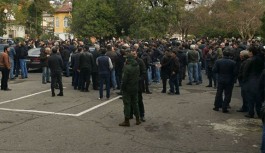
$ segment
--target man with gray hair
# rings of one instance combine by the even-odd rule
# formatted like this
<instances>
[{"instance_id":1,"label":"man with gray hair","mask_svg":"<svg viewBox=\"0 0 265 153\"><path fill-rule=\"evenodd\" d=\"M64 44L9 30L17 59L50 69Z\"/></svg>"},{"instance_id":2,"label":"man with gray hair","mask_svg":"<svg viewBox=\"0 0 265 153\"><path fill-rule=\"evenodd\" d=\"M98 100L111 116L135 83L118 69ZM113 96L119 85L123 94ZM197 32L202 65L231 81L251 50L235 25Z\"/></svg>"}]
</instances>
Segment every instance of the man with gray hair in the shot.
<instances>
[{"instance_id":1,"label":"man with gray hair","mask_svg":"<svg viewBox=\"0 0 265 153\"><path fill-rule=\"evenodd\" d=\"M199 84L198 77L198 70L199 54L197 50L196 52L196 45L192 44L190 47L191 51L190 49L187 53L188 69L189 83L186 84L188 85L192 85L193 80L196 84L197 85Z\"/></svg>"}]
</instances>

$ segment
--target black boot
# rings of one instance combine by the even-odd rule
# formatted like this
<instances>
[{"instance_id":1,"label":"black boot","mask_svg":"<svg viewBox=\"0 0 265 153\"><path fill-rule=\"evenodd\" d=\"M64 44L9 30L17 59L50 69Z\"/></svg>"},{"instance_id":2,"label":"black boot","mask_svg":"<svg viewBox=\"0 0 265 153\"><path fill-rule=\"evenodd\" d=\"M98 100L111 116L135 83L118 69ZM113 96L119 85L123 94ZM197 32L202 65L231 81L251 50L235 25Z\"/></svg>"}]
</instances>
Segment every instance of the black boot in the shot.
<instances>
[{"instance_id":1,"label":"black boot","mask_svg":"<svg viewBox=\"0 0 265 153\"><path fill-rule=\"evenodd\" d=\"M139 116L137 117L136 118L136 125L140 125L141 123Z\"/></svg>"},{"instance_id":2,"label":"black boot","mask_svg":"<svg viewBox=\"0 0 265 153\"><path fill-rule=\"evenodd\" d=\"M52 97L55 97L55 93L54 88L51 89L52 93Z\"/></svg>"},{"instance_id":3,"label":"black boot","mask_svg":"<svg viewBox=\"0 0 265 153\"><path fill-rule=\"evenodd\" d=\"M63 92L59 92L61 93L57 94L57 96L63 96Z\"/></svg>"},{"instance_id":4,"label":"black boot","mask_svg":"<svg viewBox=\"0 0 265 153\"><path fill-rule=\"evenodd\" d=\"M119 124L119 126L124 126L129 127L130 125L129 118L125 118L125 121Z\"/></svg>"}]
</instances>

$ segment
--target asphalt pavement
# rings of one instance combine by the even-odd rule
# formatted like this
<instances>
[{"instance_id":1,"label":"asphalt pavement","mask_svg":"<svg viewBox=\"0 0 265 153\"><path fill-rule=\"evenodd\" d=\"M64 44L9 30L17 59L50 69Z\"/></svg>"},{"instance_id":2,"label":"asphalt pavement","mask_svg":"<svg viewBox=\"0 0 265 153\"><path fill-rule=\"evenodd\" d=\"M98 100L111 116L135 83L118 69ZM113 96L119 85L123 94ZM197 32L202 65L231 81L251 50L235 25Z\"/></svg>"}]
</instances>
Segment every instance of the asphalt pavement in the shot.
<instances>
[{"instance_id":1,"label":"asphalt pavement","mask_svg":"<svg viewBox=\"0 0 265 153\"><path fill-rule=\"evenodd\" d=\"M151 87L152 94L143 94L146 113L146 121L139 125L135 125L135 120L130 120L131 127L121 127L117 125L124 120L122 100L116 95L117 90L111 90L111 95L110 99L98 100L99 95L98 91L82 92L73 89L71 85L71 77L63 77L64 91L64 97L51 97L50 84L41 84L41 73L30 73L28 79L18 79L9 82L10 91L0 91L0 153L112 153L211 153L260 153L259 149L261 142L262 129L260 120L256 118L252 119L245 118L243 113L235 112L241 105L240 88L235 86L231 102L231 108L229 113L225 114L220 111L216 112L212 110L216 91L214 88L206 88L207 82L205 77L203 84L188 86L185 80L180 88L180 95L169 95L161 92L162 88L162 84L152 84Z\"/></svg>"}]
</instances>

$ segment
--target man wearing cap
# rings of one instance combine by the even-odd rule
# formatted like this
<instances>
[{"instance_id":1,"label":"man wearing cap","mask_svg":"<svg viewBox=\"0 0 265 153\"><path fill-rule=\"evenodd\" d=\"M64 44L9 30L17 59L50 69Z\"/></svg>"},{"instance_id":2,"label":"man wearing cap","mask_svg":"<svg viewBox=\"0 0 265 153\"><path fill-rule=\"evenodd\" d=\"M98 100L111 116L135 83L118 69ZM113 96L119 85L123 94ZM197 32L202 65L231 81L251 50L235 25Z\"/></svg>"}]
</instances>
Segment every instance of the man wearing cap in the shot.
<instances>
[{"instance_id":1,"label":"man wearing cap","mask_svg":"<svg viewBox=\"0 0 265 153\"><path fill-rule=\"evenodd\" d=\"M123 92L124 113L125 118L124 122L120 123L119 126L130 126L130 122L129 121L131 114L131 105L133 108L133 112L136 118L136 125L139 125L140 123L138 102L138 85L140 72L139 68L139 64L136 61L132 55L128 54L127 57L126 62L123 69L122 83L121 88Z\"/></svg>"},{"instance_id":2,"label":"man wearing cap","mask_svg":"<svg viewBox=\"0 0 265 153\"><path fill-rule=\"evenodd\" d=\"M143 60L138 57L137 54L137 52L134 48L131 52L131 54L132 54L134 58L137 62L139 66L139 70L140 72L138 78L139 76L138 89L138 101L140 116L141 121L144 122L145 122L145 110L143 101L142 92L143 88L142 90L142 82L145 77L146 73L146 68ZM132 112L131 114L131 119L132 117ZM132 108L133 110L133 107Z\"/></svg>"}]
</instances>

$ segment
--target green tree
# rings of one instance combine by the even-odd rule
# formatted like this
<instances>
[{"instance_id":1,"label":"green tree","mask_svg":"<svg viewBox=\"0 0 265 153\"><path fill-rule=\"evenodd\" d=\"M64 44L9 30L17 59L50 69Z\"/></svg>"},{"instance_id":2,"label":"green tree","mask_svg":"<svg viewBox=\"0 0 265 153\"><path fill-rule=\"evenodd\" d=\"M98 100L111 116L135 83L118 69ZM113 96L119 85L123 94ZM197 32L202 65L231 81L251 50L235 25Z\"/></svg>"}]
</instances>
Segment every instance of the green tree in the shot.
<instances>
[{"instance_id":1,"label":"green tree","mask_svg":"<svg viewBox=\"0 0 265 153\"><path fill-rule=\"evenodd\" d=\"M71 31L75 34L79 36L86 37L88 36L105 37L111 36L116 34L115 26L117 23L115 12L108 2L109 1L101 0L87 0L83 1L78 1L74 4L72 16L73 16L71 26Z\"/></svg>"},{"instance_id":2,"label":"green tree","mask_svg":"<svg viewBox=\"0 0 265 153\"><path fill-rule=\"evenodd\" d=\"M32 37L37 37L41 35L42 33L42 29L41 25L42 19L42 14L44 11L52 13L53 11L52 7L50 6L49 1L45 0L34 0L34 1L30 3L27 9L28 9L28 12L25 12L26 16L26 20L23 21L26 21L26 27L29 27L28 32L31 36Z\"/></svg>"},{"instance_id":3,"label":"green tree","mask_svg":"<svg viewBox=\"0 0 265 153\"><path fill-rule=\"evenodd\" d=\"M240 37L243 39L252 39L258 31L260 27L261 23L260 19L265 8L265 0L234 0L230 1L224 0L203 0L204 4L210 4L208 5L202 5L195 9L193 12L196 18L193 24L192 34L201 35L224 36L228 37L232 35Z\"/></svg>"},{"instance_id":4,"label":"green tree","mask_svg":"<svg viewBox=\"0 0 265 153\"><path fill-rule=\"evenodd\" d=\"M177 30L176 31L177 22L179 19L180 10L183 9L185 1L181 0L142 0L144 1L139 1L138 5L139 9L135 11L135 21L131 26L129 30L130 30L130 35L137 38L151 38L149 37L159 38L163 37L167 34L171 34L176 32Z\"/></svg>"},{"instance_id":5,"label":"green tree","mask_svg":"<svg viewBox=\"0 0 265 153\"><path fill-rule=\"evenodd\" d=\"M82 36L95 36L99 37L104 36L121 36L122 34L134 37L135 38L147 38L154 37L159 38L164 36L172 30L177 21L179 12L179 8L184 6L184 0L88 0L84 1L78 1L74 2L73 15L71 29L75 34Z\"/></svg>"}]
</instances>

